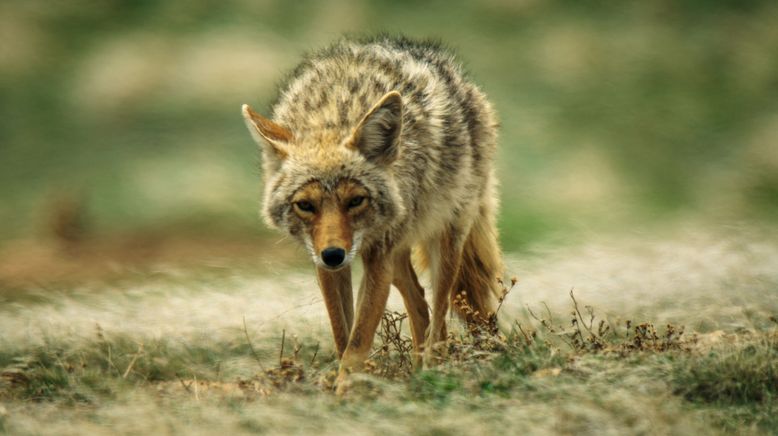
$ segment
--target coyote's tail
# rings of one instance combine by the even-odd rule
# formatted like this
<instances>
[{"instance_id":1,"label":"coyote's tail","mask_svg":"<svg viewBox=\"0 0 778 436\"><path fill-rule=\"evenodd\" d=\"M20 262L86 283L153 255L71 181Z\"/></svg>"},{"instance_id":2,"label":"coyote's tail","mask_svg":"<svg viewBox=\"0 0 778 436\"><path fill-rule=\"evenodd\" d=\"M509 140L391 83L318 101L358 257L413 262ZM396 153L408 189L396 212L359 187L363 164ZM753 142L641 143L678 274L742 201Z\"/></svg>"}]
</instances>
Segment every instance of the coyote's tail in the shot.
<instances>
[{"instance_id":1,"label":"coyote's tail","mask_svg":"<svg viewBox=\"0 0 778 436\"><path fill-rule=\"evenodd\" d=\"M499 299L503 291L499 280L504 274L501 252L497 240L498 236L492 204L486 203L481 205L478 216L471 228L464 246L461 265L451 296L453 310L461 317L469 323L487 321L496 312ZM456 301L464 293L464 305L461 300Z\"/></svg>"}]
</instances>

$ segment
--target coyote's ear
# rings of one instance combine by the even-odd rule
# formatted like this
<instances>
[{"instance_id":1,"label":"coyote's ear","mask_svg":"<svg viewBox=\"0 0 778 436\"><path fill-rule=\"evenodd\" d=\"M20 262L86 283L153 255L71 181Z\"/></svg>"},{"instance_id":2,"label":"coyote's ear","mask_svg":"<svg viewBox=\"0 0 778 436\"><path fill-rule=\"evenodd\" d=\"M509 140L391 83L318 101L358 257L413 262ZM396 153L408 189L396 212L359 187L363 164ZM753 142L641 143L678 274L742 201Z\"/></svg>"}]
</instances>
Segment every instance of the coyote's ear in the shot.
<instances>
[{"instance_id":1,"label":"coyote's ear","mask_svg":"<svg viewBox=\"0 0 778 436\"><path fill-rule=\"evenodd\" d=\"M245 103L242 107L242 112L246 125L255 141L265 149L270 148L278 158L283 159L287 157L288 153L287 147L293 136L289 130L267 119L255 112Z\"/></svg>"},{"instance_id":2,"label":"coyote's ear","mask_svg":"<svg viewBox=\"0 0 778 436\"><path fill-rule=\"evenodd\" d=\"M398 155L398 144L402 126L402 100L399 92L393 91L384 95L367 113L354 131L349 146L358 150L370 161L382 164L391 164Z\"/></svg>"}]
</instances>

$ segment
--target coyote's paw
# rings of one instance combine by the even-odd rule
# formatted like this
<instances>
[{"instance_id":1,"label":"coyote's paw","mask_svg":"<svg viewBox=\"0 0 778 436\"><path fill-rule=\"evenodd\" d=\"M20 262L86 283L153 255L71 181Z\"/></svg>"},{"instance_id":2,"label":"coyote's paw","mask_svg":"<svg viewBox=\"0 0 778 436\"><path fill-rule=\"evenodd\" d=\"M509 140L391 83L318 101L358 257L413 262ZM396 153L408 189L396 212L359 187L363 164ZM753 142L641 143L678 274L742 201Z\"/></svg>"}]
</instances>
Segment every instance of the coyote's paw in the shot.
<instances>
[{"instance_id":1,"label":"coyote's paw","mask_svg":"<svg viewBox=\"0 0 778 436\"><path fill-rule=\"evenodd\" d=\"M428 344L424 346L423 361L423 368L432 368L442 363L446 360L448 353L448 345L446 341L442 341L432 344Z\"/></svg>"},{"instance_id":2,"label":"coyote's paw","mask_svg":"<svg viewBox=\"0 0 778 436\"><path fill-rule=\"evenodd\" d=\"M337 396L344 396L348 391L351 385L351 381L349 372L345 370L340 370L338 376L335 382L335 392Z\"/></svg>"},{"instance_id":3,"label":"coyote's paw","mask_svg":"<svg viewBox=\"0 0 778 436\"><path fill-rule=\"evenodd\" d=\"M351 376L352 372L360 372L364 366L364 362L362 358L359 358L352 355L344 355L339 366L338 375L335 384L336 386L335 391L338 396L343 396L349 389L352 383Z\"/></svg>"},{"instance_id":4,"label":"coyote's paw","mask_svg":"<svg viewBox=\"0 0 778 436\"><path fill-rule=\"evenodd\" d=\"M423 369L424 369L424 358L425 354L423 350L419 350L421 351L414 351L412 354L412 362L411 360L413 370L416 371Z\"/></svg>"}]
</instances>

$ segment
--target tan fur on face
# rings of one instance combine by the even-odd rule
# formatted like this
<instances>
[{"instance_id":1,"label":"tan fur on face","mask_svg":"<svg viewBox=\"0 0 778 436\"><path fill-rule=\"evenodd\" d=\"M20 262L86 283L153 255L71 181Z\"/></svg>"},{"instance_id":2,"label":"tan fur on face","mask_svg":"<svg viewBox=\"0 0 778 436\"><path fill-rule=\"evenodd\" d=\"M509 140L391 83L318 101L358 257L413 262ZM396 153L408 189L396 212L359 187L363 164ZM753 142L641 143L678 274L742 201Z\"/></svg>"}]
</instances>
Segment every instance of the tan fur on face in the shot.
<instances>
[{"instance_id":1,"label":"tan fur on face","mask_svg":"<svg viewBox=\"0 0 778 436\"><path fill-rule=\"evenodd\" d=\"M368 194L365 188L358 183L350 180L344 180L339 182L333 191L325 191L319 182L313 182L306 185L296 192L292 199L293 203L304 201L311 203L315 209L311 212L303 211L295 206L295 211L299 217L309 224L310 234L313 245L314 255L329 247L336 247L344 249L348 252L352 249L353 239L353 219L359 215L367 209L369 202ZM349 204L356 196L365 198L359 206L349 208Z\"/></svg>"}]
</instances>

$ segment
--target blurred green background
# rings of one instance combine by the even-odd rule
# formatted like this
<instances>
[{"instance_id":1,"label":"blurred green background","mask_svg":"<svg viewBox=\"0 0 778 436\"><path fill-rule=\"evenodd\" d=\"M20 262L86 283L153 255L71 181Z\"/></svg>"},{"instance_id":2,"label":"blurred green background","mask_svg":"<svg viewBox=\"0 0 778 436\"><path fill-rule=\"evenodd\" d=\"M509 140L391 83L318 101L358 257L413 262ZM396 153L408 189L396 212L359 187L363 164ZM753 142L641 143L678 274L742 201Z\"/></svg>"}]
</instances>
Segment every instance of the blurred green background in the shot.
<instances>
[{"instance_id":1,"label":"blurred green background","mask_svg":"<svg viewBox=\"0 0 778 436\"><path fill-rule=\"evenodd\" d=\"M639 229L682 221L771 223L778 219L778 1L541 1L537 0L318 2L311 1L111 0L4 0L0 6L0 240L48 237L53 232L65 238L100 237L140 230L231 238L266 233L258 217L259 155L241 120L240 104L266 109L283 74L295 65L305 51L325 45L346 32L369 33L384 31L419 37L438 37L457 50L467 69L495 103L502 122L499 162L503 204L500 221L503 243L508 251L592 232Z\"/></svg>"}]
</instances>

